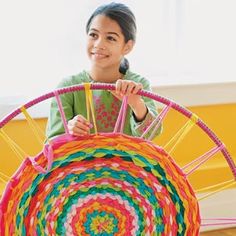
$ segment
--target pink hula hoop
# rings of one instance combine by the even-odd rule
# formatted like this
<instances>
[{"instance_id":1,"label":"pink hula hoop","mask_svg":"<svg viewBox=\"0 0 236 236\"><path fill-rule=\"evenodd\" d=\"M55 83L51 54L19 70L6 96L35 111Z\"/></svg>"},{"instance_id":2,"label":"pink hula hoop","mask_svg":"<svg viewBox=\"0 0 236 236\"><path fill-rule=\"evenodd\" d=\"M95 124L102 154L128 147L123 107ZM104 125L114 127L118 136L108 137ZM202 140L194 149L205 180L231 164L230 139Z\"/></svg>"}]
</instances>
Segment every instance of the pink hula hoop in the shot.
<instances>
[{"instance_id":1,"label":"pink hula hoop","mask_svg":"<svg viewBox=\"0 0 236 236\"><path fill-rule=\"evenodd\" d=\"M224 146L221 151L227 162L230 168L235 179L236 179L236 166L230 154L227 149L224 145L211 129L200 119L198 119L196 125L198 125L209 137L218 147ZM165 105L169 106L180 113L189 118L191 117L193 113L187 109L169 99L145 90L141 90L138 94L142 96L147 97ZM55 91L44 94L24 104L24 107L27 109L43 101L55 96ZM62 94L67 93L84 90L84 84L68 87L57 89L56 91L59 95ZM22 112L20 108L18 108L3 118L0 122L0 128L4 127L7 123L15 117ZM95 84L91 84L91 90L115 90L115 85L111 84L97 83Z\"/></svg>"}]
</instances>

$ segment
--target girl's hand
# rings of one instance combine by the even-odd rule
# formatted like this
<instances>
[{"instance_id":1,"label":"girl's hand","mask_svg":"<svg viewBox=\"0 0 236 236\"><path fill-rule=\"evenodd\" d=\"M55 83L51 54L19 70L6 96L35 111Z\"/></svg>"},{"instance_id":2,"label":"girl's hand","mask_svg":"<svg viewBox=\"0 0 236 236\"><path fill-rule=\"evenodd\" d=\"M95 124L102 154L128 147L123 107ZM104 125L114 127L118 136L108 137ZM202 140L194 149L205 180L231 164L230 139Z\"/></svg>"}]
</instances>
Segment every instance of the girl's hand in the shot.
<instances>
[{"instance_id":1,"label":"girl's hand","mask_svg":"<svg viewBox=\"0 0 236 236\"><path fill-rule=\"evenodd\" d=\"M68 125L69 133L72 135L77 136L81 136L89 134L89 131L92 126L82 115L77 115L72 119L68 121Z\"/></svg>"},{"instance_id":2,"label":"girl's hand","mask_svg":"<svg viewBox=\"0 0 236 236\"><path fill-rule=\"evenodd\" d=\"M137 95L137 94L143 87L144 86L140 83L136 83L132 81L127 80L123 80L119 79L121 80L117 80L116 85L116 89L114 95L120 99L124 98L122 97L124 96L128 96L128 104L133 108L137 107L137 106L141 99L142 99L140 95Z\"/></svg>"},{"instance_id":3,"label":"girl's hand","mask_svg":"<svg viewBox=\"0 0 236 236\"><path fill-rule=\"evenodd\" d=\"M148 112L148 110L146 106L144 101L140 95L137 95L137 94L143 87L144 86L140 83L136 83L132 81L126 80L117 80L116 85L116 90L111 93L119 99L122 100L123 96L128 96L128 103L132 110L133 110L135 117L137 121L141 121L145 119L146 115Z\"/></svg>"},{"instance_id":4,"label":"girl's hand","mask_svg":"<svg viewBox=\"0 0 236 236\"><path fill-rule=\"evenodd\" d=\"M144 87L143 86L141 83L137 83L133 81L125 80L123 80L119 79L118 81L117 79L116 86L116 92L123 96L127 95L128 96L132 94L137 94L139 90L140 90Z\"/></svg>"}]
</instances>

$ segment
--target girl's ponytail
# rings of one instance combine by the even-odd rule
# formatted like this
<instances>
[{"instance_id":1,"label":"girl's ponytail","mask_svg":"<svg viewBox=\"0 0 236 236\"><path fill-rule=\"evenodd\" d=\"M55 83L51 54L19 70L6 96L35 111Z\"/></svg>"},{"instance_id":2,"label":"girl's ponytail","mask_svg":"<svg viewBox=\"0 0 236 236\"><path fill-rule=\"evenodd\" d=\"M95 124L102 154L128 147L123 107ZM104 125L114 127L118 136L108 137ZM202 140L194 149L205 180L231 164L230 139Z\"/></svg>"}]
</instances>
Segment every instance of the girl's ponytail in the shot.
<instances>
[{"instance_id":1,"label":"girl's ponytail","mask_svg":"<svg viewBox=\"0 0 236 236\"><path fill-rule=\"evenodd\" d=\"M125 75L127 71L129 68L129 60L128 62L127 58L124 57L121 62L120 65L119 72L124 75Z\"/></svg>"}]
</instances>

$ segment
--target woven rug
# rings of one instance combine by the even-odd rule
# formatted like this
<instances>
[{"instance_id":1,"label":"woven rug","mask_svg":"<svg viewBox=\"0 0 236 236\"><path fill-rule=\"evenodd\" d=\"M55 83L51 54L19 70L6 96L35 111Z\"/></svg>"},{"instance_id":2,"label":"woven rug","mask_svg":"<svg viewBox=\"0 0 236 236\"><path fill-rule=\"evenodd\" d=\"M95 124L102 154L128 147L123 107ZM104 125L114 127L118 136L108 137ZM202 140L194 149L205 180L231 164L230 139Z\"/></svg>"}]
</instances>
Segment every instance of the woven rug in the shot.
<instances>
[{"instance_id":1,"label":"woven rug","mask_svg":"<svg viewBox=\"0 0 236 236\"><path fill-rule=\"evenodd\" d=\"M198 202L191 187L183 173L170 156L161 148L148 141L118 133L107 133L77 138L69 137L64 135L54 139L51 145L53 152L53 161L51 170L45 174L39 173L34 168L30 159L26 159L8 184L2 199L0 207L0 235L31 235L83 235L105 236L122 235L160 235L171 236L184 235L193 236L198 235L200 226L200 219ZM43 151L35 159L38 164L44 168L48 164Z\"/></svg>"}]
</instances>

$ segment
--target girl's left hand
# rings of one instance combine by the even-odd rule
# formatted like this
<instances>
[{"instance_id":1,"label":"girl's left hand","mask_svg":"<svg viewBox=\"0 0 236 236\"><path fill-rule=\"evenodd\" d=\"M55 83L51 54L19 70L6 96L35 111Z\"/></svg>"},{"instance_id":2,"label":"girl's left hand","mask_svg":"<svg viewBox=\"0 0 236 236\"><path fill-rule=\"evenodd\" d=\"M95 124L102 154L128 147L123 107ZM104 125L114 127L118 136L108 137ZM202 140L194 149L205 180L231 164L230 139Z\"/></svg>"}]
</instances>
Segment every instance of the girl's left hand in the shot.
<instances>
[{"instance_id":1,"label":"girl's left hand","mask_svg":"<svg viewBox=\"0 0 236 236\"><path fill-rule=\"evenodd\" d=\"M123 100L121 99L125 96L128 96L128 103L131 107L132 108L136 108L142 99L140 95L137 95L138 92L142 89L143 89L143 85L140 83L135 83L134 81L124 80L120 80L122 79L116 81L116 90L111 92L113 93L112 94L116 96L118 99Z\"/></svg>"}]
</instances>

